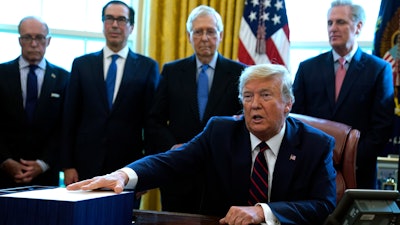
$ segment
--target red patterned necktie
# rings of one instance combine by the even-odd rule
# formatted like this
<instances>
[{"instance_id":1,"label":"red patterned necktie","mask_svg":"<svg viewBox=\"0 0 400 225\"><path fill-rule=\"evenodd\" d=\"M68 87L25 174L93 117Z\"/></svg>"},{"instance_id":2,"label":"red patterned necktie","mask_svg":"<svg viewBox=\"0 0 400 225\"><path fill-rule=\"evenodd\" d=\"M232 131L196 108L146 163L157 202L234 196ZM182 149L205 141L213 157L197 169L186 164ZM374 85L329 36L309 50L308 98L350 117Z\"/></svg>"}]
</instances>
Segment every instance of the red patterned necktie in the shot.
<instances>
[{"instance_id":1,"label":"red patterned necktie","mask_svg":"<svg viewBox=\"0 0 400 225\"><path fill-rule=\"evenodd\" d=\"M339 99L338 98L339 93L346 73L345 65L346 61L342 56L338 61L339 61L339 66L336 72L335 81L335 100Z\"/></svg>"},{"instance_id":2,"label":"red patterned necktie","mask_svg":"<svg viewBox=\"0 0 400 225\"><path fill-rule=\"evenodd\" d=\"M261 142L258 146L260 150L255 159L252 172L250 185L249 194L248 204L252 206L258 203L264 203L268 202L268 173L269 175L266 159L264 155L265 150L269 149L269 146L265 142Z\"/></svg>"}]
</instances>

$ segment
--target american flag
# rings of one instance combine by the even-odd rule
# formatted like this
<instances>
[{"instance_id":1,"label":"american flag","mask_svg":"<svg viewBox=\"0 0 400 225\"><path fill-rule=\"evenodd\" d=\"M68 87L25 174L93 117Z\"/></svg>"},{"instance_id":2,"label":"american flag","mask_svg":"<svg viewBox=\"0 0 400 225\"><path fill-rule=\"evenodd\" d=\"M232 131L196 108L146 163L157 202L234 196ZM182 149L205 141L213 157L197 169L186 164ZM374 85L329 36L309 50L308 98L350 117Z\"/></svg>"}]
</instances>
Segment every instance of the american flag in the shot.
<instances>
[{"instance_id":1,"label":"american flag","mask_svg":"<svg viewBox=\"0 0 400 225\"><path fill-rule=\"evenodd\" d=\"M245 0L244 12L241 21L239 37L239 44L238 57L239 61L249 65L267 63L280 64L289 67L289 55L290 49L288 20L286 13L286 9L284 0Z\"/></svg>"}]
</instances>

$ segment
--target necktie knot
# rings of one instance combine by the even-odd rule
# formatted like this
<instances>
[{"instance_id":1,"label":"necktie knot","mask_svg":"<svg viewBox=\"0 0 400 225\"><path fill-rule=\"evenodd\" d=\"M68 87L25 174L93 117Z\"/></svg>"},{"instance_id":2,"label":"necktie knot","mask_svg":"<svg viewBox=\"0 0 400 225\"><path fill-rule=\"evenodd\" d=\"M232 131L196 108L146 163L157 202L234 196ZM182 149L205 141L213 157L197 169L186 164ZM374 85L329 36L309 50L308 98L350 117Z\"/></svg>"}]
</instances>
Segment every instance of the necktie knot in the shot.
<instances>
[{"instance_id":1,"label":"necktie knot","mask_svg":"<svg viewBox=\"0 0 400 225\"><path fill-rule=\"evenodd\" d=\"M208 64L203 64L201 67L202 72L206 72L209 66Z\"/></svg>"},{"instance_id":2,"label":"necktie knot","mask_svg":"<svg viewBox=\"0 0 400 225\"><path fill-rule=\"evenodd\" d=\"M263 141L258 145L259 149L260 152L264 152L265 150L269 149L269 146Z\"/></svg>"},{"instance_id":3,"label":"necktie knot","mask_svg":"<svg viewBox=\"0 0 400 225\"><path fill-rule=\"evenodd\" d=\"M33 72L39 67L37 65L31 64L27 67L29 67L29 71L32 72Z\"/></svg>"},{"instance_id":4,"label":"necktie knot","mask_svg":"<svg viewBox=\"0 0 400 225\"><path fill-rule=\"evenodd\" d=\"M343 67L346 63L346 61L344 57L341 57L337 60L339 61L339 65Z\"/></svg>"},{"instance_id":5,"label":"necktie knot","mask_svg":"<svg viewBox=\"0 0 400 225\"><path fill-rule=\"evenodd\" d=\"M119 55L118 54L114 54L110 56L112 57L112 63L115 63L116 61L119 57Z\"/></svg>"}]
</instances>

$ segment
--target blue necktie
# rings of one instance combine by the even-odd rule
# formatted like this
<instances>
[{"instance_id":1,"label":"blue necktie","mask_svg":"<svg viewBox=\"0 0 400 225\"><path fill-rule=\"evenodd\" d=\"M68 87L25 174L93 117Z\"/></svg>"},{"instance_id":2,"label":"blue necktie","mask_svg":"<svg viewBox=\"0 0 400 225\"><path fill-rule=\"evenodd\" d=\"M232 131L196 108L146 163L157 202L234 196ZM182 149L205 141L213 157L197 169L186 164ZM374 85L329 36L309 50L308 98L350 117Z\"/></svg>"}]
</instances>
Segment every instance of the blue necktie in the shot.
<instances>
[{"instance_id":1,"label":"blue necktie","mask_svg":"<svg viewBox=\"0 0 400 225\"><path fill-rule=\"evenodd\" d=\"M266 160L264 154L265 150L269 149L269 147L263 140L258 146L260 150L255 160L253 167L253 171L251 177L251 182L249 192L249 197L248 204L253 207L256 203L268 203L268 168Z\"/></svg>"},{"instance_id":2,"label":"blue necktie","mask_svg":"<svg viewBox=\"0 0 400 225\"><path fill-rule=\"evenodd\" d=\"M119 57L119 55L115 54L111 56L112 58L112 60L109 67L106 78L106 81L107 97L110 110L112 108L113 100L115 85L117 69L116 61Z\"/></svg>"},{"instance_id":3,"label":"blue necktie","mask_svg":"<svg viewBox=\"0 0 400 225\"><path fill-rule=\"evenodd\" d=\"M35 71L38 67L37 65L29 65L29 70L27 78L27 84L25 108L27 115L28 121L31 122L33 118L34 113L36 106L38 95L38 88L37 77Z\"/></svg>"},{"instance_id":4,"label":"blue necktie","mask_svg":"<svg viewBox=\"0 0 400 225\"><path fill-rule=\"evenodd\" d=\"M207 104L208 98L208 76L206 72L209 66L205 64L206 65L202 65L201 70L198 77L197 92L198 103L200 120L201 122L203 119L204 112Z\"/></svg>"}]
</instances>

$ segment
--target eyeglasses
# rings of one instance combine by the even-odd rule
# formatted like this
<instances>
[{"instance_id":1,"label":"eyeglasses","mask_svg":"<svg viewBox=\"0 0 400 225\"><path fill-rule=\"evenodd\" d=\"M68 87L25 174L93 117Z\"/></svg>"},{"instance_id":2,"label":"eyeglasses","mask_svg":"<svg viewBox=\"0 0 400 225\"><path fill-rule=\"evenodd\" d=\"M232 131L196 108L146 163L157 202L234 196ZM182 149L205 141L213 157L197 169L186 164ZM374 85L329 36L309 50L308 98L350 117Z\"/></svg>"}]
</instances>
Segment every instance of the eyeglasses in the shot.
<instances>
[{"instance_id":1,"label":"eyeglasses","mask_svg":"<svg viewBox=\"0 0 400 225\"><path fill-rule=\"evenodd\" d=\"M192 30L191 32L193 36L193 37L198 38L202 37L205 33L207 37L211 38L215 38L218 34L219 33L218 31L214 29L210 29L204 30L199 29L197 30Z\"/></svg>"},{"instance_id":2,"label":"eyeglasses","mask_svg":"<svg viewBox=\"0 0 400 225\"><path fill-rule=\"evenodd\" d=\"M110 25L114 24L114 21L117 21L117 24L120 26L124 26L129 22L129 18L123 17L123 16L115 18L115 17L108 15L107 15L103 17L103 22L108 25Z\"/></svg>"},{"instance_id":3,"label":"eyeglasses","mask_svg":"<svg viewBox=\"0 0 400 225\"><path fill-rule=\"evenodd\" d=\"M24 35L19 37L22 42L22 43L27 44L34 42L32 41L36 41L36 42L41 44L45 44L48 37L42 35L38 35L34 37L33 37L30 35Z\"/></svg>"}]
</instances>

